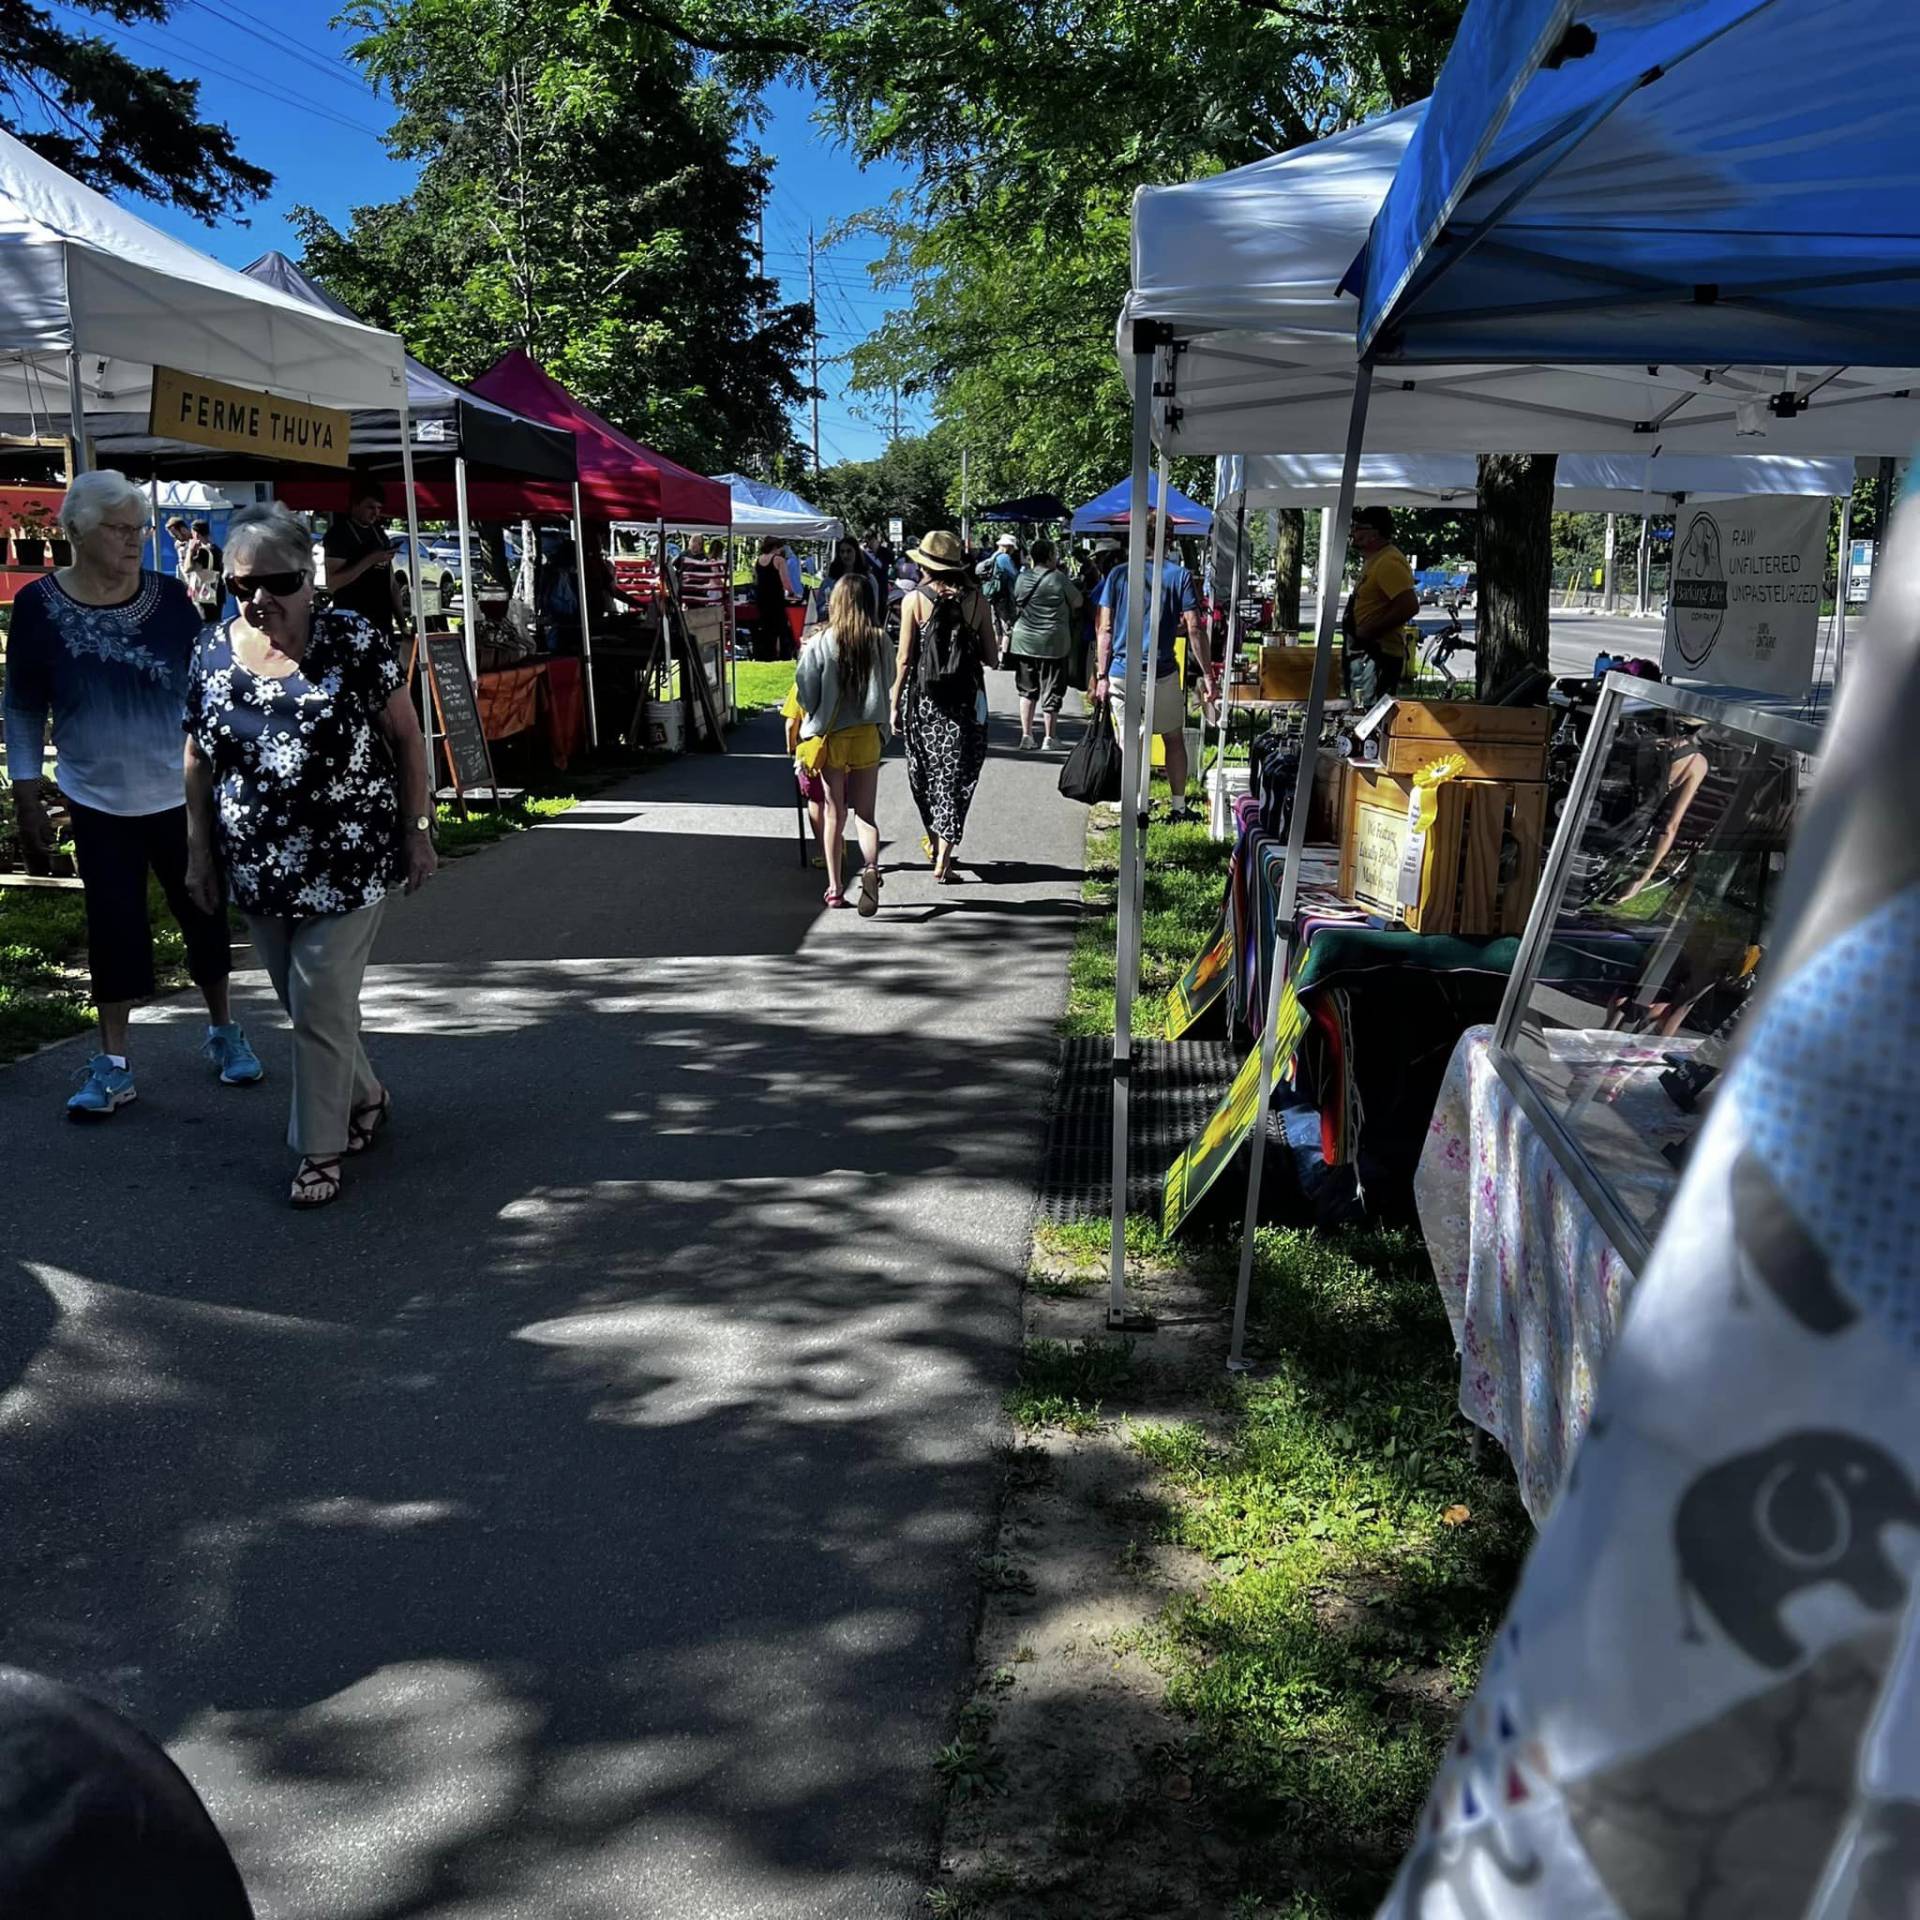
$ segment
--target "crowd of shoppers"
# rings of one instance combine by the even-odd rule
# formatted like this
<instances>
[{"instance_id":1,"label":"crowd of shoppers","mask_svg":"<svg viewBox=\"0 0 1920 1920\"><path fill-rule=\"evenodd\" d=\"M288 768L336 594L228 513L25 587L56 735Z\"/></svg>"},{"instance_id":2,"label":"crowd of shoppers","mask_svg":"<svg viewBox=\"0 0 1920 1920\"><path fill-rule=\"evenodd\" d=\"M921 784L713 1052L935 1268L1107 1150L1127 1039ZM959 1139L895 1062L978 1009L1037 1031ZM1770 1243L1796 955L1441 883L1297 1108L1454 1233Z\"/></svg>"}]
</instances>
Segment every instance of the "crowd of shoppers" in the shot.
<instances>
[{"instance_id":1,"label":"crowd of shoppers","mask_svg":"<svg viewBox=\"0 0 1920 1920\"><path fill-rule=\"evenodd\" d=\"M951 884L989 747L987 671L1011 666L1019 700L1020 752L1057 751L1067 692L1076 687L1118 729L1124 700L1126 593L1122 543L1109 537L1066 557L1051 539L1037 538L1024 553L1015 535L1002 534L988 553L969 552L956 534L940 529L895 561L872 542L840 541L829 569L831 601L825 622L803 648L788 712L799 778L827 872L827 905L848 905L841 883L845 821L852 811L863 859L860 910L875 912L879 887L878 839L871 813L886 732L902 737L909 786L924 829L922 848L937 884ZM1212 697L1215 673L1195 580L1170 550L1153 641L1152 728L1164 744L1174 821L1196 818L1186 804L1185 691L1176 675L1176 641L1183 636L1205 697ZM870 642L884 651L892 690L882 713L848 688L871 686L858 667ZM847 728L859 729L858 745L849 759L837 742ZM897 607L897 639L883 625L889 594Z\"/></svg>"}]
</instances>

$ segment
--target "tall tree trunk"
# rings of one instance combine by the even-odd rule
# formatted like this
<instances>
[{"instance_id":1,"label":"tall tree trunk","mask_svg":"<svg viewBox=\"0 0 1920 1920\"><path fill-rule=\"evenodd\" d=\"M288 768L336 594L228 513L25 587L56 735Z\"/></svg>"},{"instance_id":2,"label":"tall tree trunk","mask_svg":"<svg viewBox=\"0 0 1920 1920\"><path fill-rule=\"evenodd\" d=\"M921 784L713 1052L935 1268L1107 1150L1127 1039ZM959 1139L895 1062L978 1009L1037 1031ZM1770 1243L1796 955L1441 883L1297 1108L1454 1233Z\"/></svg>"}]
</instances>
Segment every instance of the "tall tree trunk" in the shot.
<instances>
[{"instance_id":1,"label":"tall tree trunk","mask_svg":"<svg viewBox=\"0 0 1920 1920\"><path fill-rule=\"evenodd\" d=\"M1549 665L1549 613L1552 584L1552 525L1556 455L1494 454L1478 457L1479 496L1475 654L1479 697L1485 699L1524 668Z\"/></svg>"},{"instance_id":2,"label":"tall tree trunk","mask_svg":"<svg viewBox=\"0 0 1920 1920\"><path fill-rule=\"evenodd\" d=\"M1304 509L1291 508L1278 510L1276 522L1277 540L1275 563L1275 624L1281 631L1290 634L1299 627L1305 518Z\"/></svg>"}]
</instances>

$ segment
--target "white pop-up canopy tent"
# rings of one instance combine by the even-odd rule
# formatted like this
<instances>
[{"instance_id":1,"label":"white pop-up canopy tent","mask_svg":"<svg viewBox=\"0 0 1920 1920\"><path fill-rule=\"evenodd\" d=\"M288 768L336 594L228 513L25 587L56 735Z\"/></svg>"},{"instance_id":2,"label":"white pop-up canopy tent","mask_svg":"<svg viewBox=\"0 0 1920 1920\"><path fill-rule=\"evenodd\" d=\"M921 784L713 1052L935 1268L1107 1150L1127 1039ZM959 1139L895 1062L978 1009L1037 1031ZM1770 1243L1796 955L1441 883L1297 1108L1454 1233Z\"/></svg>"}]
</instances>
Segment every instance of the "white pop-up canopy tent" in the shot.
<instances>
[{"instance_id":1,"label":"white pop-up canopy tent","mask_svg":"<svg viewBox=\"0 0 1920 1920\"><path fill-rule=\"evenodd\" d=\"M308 305L208 259L67 176L10 135L0 132L0 413L42 423L50 433L66 433L85 414L145 413L156 364L338 409L404 406L403 350L396 336Z\"/></svg>"},{"instance_id":2,"label":"white pop-up canopy tent","mask_svg":"<svg viewBox=\"0 0 1920 1920\"><path fill-rule=\"evenodd\" d=\"M208 259L75 181L8 134L0 131L0 415L34 433L71 434L75 469L88 465L88 420L147 411L156 365L333 408L396 407L403 421L402 452L412 550L419 552L402 344L396 336L305 303ZM431 739L431 699L421 675L422 724Z\"/></svg>"},{"instance_id":3,"label":"white pop-up canopy tent","mask_svg":"<svg viewBox=\"0 0 1920 1920\"><path fill-rule=\"evenodd\" d=\"M842 536L842 522L816 508L792 491L734 473L714 476L731 491L734 537L834 542Z\"/></svg>"},{"instance_id":4,"label":"white pop-up canopy tent","mask_svg":"<svg viewBox=\"0 0 1920 1920\"><path fill-rule=\"evenodd\" d=\"M1153 439L1169 453L1336 452L1344 446L1357 372L1358 300L1341 290L1427 111L1425 102L1324 141L1197 182L1140 190L1133 211L1133 285L1118 325L1123 365L1143 342L1169 348L1158 375ZM1619 354L1597 325L1578 354L1562 348L1548 365L1503 358L1496 326L1475 335L1456 322L1446 366L1413 368L1373 386L1368 439L1395 452L1593 451L1820 456L1906 455L1920 439L1920 346L1898 367L1881 364L1886 348L1859 352L1851 364L1703 364L1684 360L1679 344ZM1790 386L1799 397L1790 417L1769 411L1768 398ZM1462 339L1487 343L1469 359Z\"/></svg>"},{"instance_id":5,"label":"white pop-up canopy tent","mask_svg":"<svg viewBox=\"0 0 1920 1920\"><path fill-rule=\"evenodd\" d=\"M1423 105L1251 168L1135 196L1133 288L1119 321L1119 348L1133 399L1134 490L1141 492L1154 442L1167 453L1344 452L1342 482L1323 550L1341 553L1366 439L1401 452L1785 453L1799 457L1903 454L1920 438L1920 343L1911 327L1828 332L1816 354L1806 325L1747 326L1738 363L1675 361L1692 337L1682 325L1608 333L1612 305L1636 313L1630 277L1590 275L1584 306L1574 243L1554 291L1567 315L1586 312L1587 327L1557 332L1550 352L1496 357L1494 324L1475 335L1465 321L1494 304L1470 291L1451 312L1453 332L1431 344L1432 365L1407 364L1380 381L1358 348L1359 304L1343 287L1386 194L1428 111ZM1888 141L1862 139L1863 120L1836 69L1812 56L1818 34L1795 55L1820 84L1819 113L1848 131L1795 175L1798 141L1768 142L1756 129L1781 111L1777 92L1719 75L1752 96L1737 114L1700 100L1692 125L1669 141L1641 114L1634 166L1617 153L1590 174L1576 224L1638 232L1645 175L1673 160L1668 222L1705 231L1743 188L1738 162L1713 170L1701 158L1724 133L1727 154L1780 152L1774 170L1798 184L1767 216L1787 236L1827 218L1852 176L1871 176L1872 213L1852 249L1861 278L1892 268L1872 305L1880 310L1912 293L1911 248L1888 242L1899 202ZM1735 16L1819 12L1828 38L1847 41L1875 70L1877 103L1920 21L1870 29L1842 0L1600 0L1610 31L1638 18L1695 22L1704 45ZM1135 811L1122 814L1122 891L1115 1055L1114 1194L1109 1319L1125 1322L1125 1115L1140 889ZM1555 121L1544 115L1507 152L1512 165L1483 203L1488 226L1632 90L1663 83L1658 56L1635 73L1610 63L1606 86ZM1455 171L1433 206L1447 205L1484 150L1486 103L1513 101L1498 58L1460 87L1427 173ZM1336 569L1322 566L1317 657L1304 732L1317 742L1338 610ZM1233 1347L1237 1361L1244 1323L1271 1060L1263 1057ZM1280 907L1283 941L1293 914L1315 757L1303 752ZM1551 12L1565 31L1572 0L1511 8L1539 31L1535 63L1558 43L1540 22ZM1451 245L1421 256L1464 282L1479 245ZM1396 314L1382 309L1381 354L1412 360ZM1129 563L1135 609L1145 584L1145 543L1136 537ZM1369 294L1407 284L1370 261ZM1507 235L1504 267L1524 264L1527 235ZM1875 18L1904 10L1904 0L1865 0ZM1143 710L1128 687L1128 752ZM1439 228L1413 223L1420 247L1429 247ZM1509 280L1498 305L1526 298ZM1281 950L1270 977L1276 985L1288 970Z\"/></svg>"},{"instance_id":6,"label":"white pop-up canopy tent","mask_svg":"<svg viewBox=\"0 0 1920 1920\"><path fill-rule=\"evenodd\" d=\"M1659 513L1687 499L1727 499L1766 494L1839 497L1851 488L1857 463L1846 458L1806 459L1783 456L1692 457L1688 456L1566 455L1556 463L1555 511ZM1336 504L1341 480L1342 459L1332 454L1257 454L1217 458L1217 504L1259 511L1274 508L1330 508ZM1471 508L1477 503L1477 460L1470 455L1364 453L1357 472L1356 496L1368 503L1407 508Z\"/></svg>"}]
</instances>

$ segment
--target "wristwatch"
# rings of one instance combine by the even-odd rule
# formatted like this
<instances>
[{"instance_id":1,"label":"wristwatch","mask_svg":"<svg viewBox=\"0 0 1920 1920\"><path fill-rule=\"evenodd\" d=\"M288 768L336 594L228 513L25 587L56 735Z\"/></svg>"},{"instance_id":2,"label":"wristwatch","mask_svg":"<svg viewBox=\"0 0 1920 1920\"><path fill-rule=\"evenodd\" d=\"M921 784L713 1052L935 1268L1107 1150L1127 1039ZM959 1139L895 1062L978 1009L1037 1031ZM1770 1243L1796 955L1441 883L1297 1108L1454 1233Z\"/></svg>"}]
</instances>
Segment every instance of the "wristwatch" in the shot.
<instances>
[{"instance_id":1,"label":"wristwatch","mask_svg":"<svg viewBox=\"0 0 1920 1920\"><path fill-rule=\"evenodd\" d=\"M432 818L426 814L419 814L412 819L411 829L418 833L430 833L432 825Z\"/></svg>"}]
</instances>

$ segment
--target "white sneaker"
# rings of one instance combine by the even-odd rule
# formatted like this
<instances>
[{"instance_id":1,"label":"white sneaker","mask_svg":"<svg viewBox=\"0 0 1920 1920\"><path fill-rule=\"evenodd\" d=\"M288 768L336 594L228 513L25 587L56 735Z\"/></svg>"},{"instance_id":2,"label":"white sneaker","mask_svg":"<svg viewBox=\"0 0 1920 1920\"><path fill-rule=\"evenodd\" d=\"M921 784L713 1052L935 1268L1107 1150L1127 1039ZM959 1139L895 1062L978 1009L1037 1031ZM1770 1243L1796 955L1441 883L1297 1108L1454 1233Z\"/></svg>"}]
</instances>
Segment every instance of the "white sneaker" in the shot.
<instances>
[{"instance_id":1,"label":"white sneaker","mask_svg":"<svg viewBox=\"0 0 1920 1920\"><path fill-rule=\"evenodd\" d=\"M1037 744L1035 738L1030 734L1024 734L1020 737L1019 744L1020 751L1035 751Z\"/></svg>"}]
</instances>

